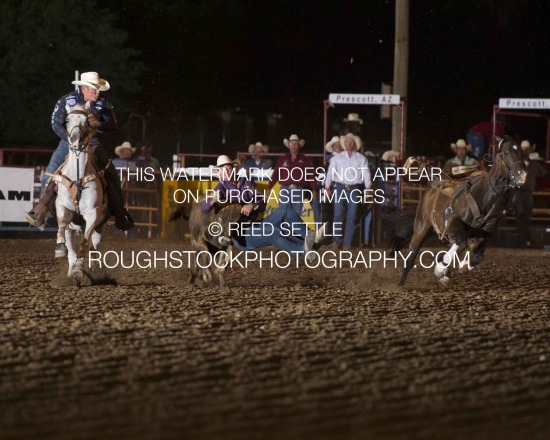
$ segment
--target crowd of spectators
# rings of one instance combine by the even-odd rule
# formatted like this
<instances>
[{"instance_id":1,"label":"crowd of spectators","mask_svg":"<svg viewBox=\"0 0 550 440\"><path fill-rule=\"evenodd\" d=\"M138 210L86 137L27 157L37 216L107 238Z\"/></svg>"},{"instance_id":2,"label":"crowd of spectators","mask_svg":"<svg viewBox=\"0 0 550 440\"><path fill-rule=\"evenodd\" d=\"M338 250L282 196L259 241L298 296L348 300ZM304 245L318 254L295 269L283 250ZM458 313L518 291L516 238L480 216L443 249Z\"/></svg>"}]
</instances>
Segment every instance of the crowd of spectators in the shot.
<instances>
[{"instance_id":1,"label":"crowd of spectators","mask_svg":"<svg viewBox=\"0 0 550 440\"><path fill-rule=\"evenodd\" d=\"M278 184L278 200L280 209L290 206L299 217L304 215L307 202L311 207L315 224L321 225L323 220L330 220L328 229L334 229L332 236L332 250L350 250L354 244L360 247L372 245L371 235L373 214L373 205L364 203L365 191L381 187L386 195L385 206L397 206L397 183L376 176L376 170L402 166L404 160L398 151L390 150L376 153L366 149L359 135L363 122L357 113L351 113L343 120L342 129L327 142L324 149L324 157L312 159L301 151L307 142L294 133L281 142L289 151L281 155L269 155L269 146L260 141L248 146L248 155L235 160L235 165L249 181L266 181L269 192ZM491 145L487 132L489 127L493 128L493 121L476 125L469 130L466 136L450 144L451 157L442 166L443 178L454 179L465 177L469 172L485 167ZM516 246L530 246L529 226L533 205L533 194L536 179L548 175L538 161L532 144L525 139L521 144L528 172L528 181L521 189L513 190L508 209L516 215L519 227ZM136 149L127 141L114 149L118 158L112 161L116 168L133 170L148 167L158 173L160 169L159 161L152 155L154 149L150 143L145 143L141 146L140 155L136 155ZM319 164L324 168L324 179L306 179L305 169L316 169ZM504 135L503 126L499 120L497 127ZM364 170L358 173L350 170Z\"/></svg>"}]
</instances>

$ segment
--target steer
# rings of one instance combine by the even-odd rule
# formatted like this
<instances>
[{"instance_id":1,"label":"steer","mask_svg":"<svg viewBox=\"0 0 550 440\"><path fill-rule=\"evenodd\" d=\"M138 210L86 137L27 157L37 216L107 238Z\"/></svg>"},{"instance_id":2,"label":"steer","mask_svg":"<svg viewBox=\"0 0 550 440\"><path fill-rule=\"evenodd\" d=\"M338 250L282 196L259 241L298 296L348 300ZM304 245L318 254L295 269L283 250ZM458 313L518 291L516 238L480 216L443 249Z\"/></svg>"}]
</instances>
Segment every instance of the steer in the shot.
<instances>
[{"instance_id":1,"label":"steer","mask_svg":"<svg viewBox=\"0 0 550 440\"><path fill-rule=\"evenodd\" d=\"M184 203L174 210L170 216L169 221L175 221L181 217L189 221L191 236L191 243L195 251L195 255L191 265L191 276L190 283L197 285L209 285L212 281L212 271L208 266L209 262L215 261L214 272L218 274L221 288L226 286L224 275L227 263L227 250L232 243L230 235L230 226L243 221L249 218L241 214L241 204L215 204L213 209L207 213L201 212L201 204L206 200L202 196L197 203L192 204ZM219 256L215 255L223 251ZM210 253L210 259L207 254Z\"/></svg>"}]
</instances>

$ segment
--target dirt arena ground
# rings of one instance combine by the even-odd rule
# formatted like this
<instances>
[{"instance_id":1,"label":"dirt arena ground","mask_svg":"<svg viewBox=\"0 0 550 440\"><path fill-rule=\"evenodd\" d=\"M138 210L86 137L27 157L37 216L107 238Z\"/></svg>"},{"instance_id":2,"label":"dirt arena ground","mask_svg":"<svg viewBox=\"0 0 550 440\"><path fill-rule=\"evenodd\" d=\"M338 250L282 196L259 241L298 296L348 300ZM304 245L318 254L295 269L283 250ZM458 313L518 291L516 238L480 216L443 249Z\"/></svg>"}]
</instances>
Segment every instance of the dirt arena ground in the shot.
<instances>
[{"instance_id":1,"label":"dirt arena ground","mask_svg":"<svg viewBox=\"0 0 550 440\"><path fill-rule=\"evenodd\" d=\"M405 288L396 287L401 271L377 266L369 269L260 269L257 264L248 269L232 269L226 277L230 288L199 289L189 285L187 269L111 269L104 285L76 287L64 282L65 262L53 262L54 239L20 240L2 239L0 245L0 439L538 439L550 439L550 251L490 248L482 265L469 273L456 275L450 288L437 285L431 269L413 269ZM189 250L184 242L112 238L104 243L103 250Z\"/></svg>"}]
</instances>

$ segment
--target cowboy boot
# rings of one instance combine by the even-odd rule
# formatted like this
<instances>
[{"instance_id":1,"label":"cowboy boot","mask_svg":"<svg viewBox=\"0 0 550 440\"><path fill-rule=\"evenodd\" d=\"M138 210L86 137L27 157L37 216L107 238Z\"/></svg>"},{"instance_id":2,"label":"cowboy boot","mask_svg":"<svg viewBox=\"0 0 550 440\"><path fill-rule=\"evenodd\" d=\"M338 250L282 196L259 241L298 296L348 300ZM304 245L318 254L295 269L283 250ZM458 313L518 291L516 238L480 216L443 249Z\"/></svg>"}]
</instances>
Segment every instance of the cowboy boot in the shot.
<instances>
[{"instance_id":1,"label":"cowboy boot","mask_svg":"<svg viewBox=\"0 0 550 440\"><path fill-rule=\"evenodd\" d=\"M55 184L52 180L46 187L40 197L38 201L29 212L25 213L25 217L29 224L42 229L48 216L49 212L48 206L55 194Z\"/></svg>"},{"instance_id":2,"label":"cowboy boot","mask_svg":"<svg viewBox=\"0 0 550 440\"><path fill-rule=\"evenodd\" d=\"M120 210L115 211L115 227L122 231L126 231L134 227L134 221L130 214L123 205Z\"/></svg>"},{"instance_id":3,"label":"cowboy boot","mask_svg":"<svg viewBox=\"0 0 550 440\"><path fill-rule=\"evenodd\" d=\"M124 206L123 200L120 188L120 185L117 192L117 189L118 182L109 179L107 187L107 199L109 212L115 217L115 227L122 231L126 231L134 227L134 222L131 216Z\"/></svg>"}]
</instances>

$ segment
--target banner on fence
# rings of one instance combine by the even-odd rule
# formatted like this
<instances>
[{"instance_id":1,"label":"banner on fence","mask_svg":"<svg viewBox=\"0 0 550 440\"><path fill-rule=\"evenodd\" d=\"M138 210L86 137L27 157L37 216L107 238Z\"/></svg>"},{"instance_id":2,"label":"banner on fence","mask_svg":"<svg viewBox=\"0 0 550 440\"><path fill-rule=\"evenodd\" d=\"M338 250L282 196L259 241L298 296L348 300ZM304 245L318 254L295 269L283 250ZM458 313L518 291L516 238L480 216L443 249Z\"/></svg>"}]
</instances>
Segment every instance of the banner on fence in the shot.
<instances>
[{"instance_id":1,"label":"banner on fence","mask_svg":"<svg viewBox=\"0 0 550 440\"><path fill-rule=\"evenodd\" d=\"M30 168L22 168L0 167L0 223L5 222L25 222L24 213L30 210L32 206L34 178L34 169Z\"/></svg>"},{"instance_id":2,"label":"banner on fence","mask_svg":"<svg viewBox=\"0 0 550 440\"><path fill-rule=\"evenodd\" d=\"M186 233L188 232L187 221L183 226L175 223L171 223L167 221L172 211L182 202L196 202L189 195L197 196L205 194L207 189L213 190L218 183L218 180L211 181L189 180L165 180L163 183L162 206L162 217L164 220L162 224L161 237L170 239L178 237L178 230L182 229ZM272 189L273 194L269 197L270 192L267 181L256 181L255 183L259 192L268 198L264 215L259 217L258 222L262 218L272 213L278 206L278 197L280 185L277 182ZM309 201L306 201L302 215L303 222L314 223L313 210ZM178 193L179 189L184 191Z\"/></svg>"}]
</instances>

